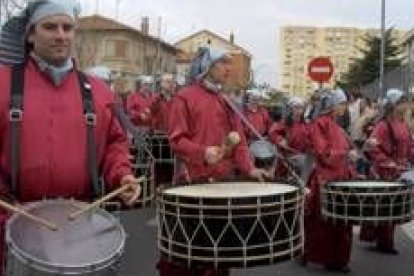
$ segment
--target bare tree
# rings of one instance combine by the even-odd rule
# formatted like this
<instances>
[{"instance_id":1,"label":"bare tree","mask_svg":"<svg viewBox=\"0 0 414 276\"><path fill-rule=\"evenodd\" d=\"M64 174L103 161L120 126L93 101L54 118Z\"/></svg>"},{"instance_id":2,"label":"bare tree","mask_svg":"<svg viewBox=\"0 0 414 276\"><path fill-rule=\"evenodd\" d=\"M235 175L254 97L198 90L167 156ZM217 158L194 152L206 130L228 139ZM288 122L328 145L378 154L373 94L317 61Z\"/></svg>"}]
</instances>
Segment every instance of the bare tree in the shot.
<instances>
[{"instance_id":1,"label":"bare tree","mask_svg":"<svg viewBox=\"0 0 414 276\"><path fill-rule=\"evenodd\" d=\"M22 10L27 2L27 0L0 0L0 25L6 21L12 16L15 15Z\"/></svg>"},{"instance_id":2,"label":"bare tree","mask_svg":"<svg viewBox=\"0 0 414 276\"><path fill-rule=\"evenodd\" d=\"M88 67L95 66L97 61L97 55L99 51L99 46L100 40L98 35L90 32L78 32L75 44L75 54L80 68L84 69Z\"/></svg>"}]
</instances>

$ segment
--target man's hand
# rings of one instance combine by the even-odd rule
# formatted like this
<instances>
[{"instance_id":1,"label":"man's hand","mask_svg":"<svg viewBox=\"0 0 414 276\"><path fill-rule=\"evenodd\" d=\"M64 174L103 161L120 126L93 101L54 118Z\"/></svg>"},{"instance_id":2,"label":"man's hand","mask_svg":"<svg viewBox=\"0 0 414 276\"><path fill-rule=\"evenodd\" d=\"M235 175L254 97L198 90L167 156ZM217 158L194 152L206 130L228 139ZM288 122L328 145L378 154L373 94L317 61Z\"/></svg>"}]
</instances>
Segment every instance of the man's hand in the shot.
<instances>
[{"instance_id":1,"label":"man's hand","mask_svg":"<svg viewBox=\"0 0 414 276\"><path fill-rule=\"evenodd\" d=\"M370 139L367 139L365 143L366 147L371 148L379 145L379 143L377 139L373 138L368 138Z\"/></svg>"},{"instance_id":2,"label":"man's hand","mask_svg":"<svg viewBox=\"0 0 414 276\"><path fill-rule=\"evenodd\" d=\"M132 175L125 175L121 180L121 186L128 185L129 185L130 188L126 190L118 196L123 201L125 205L130 206L132 206L137 200L141 194L141 187L139 182L137 178L136 178Z\"/></svg>"},{"instance_id":3,"label":"man's hand","mask_svg":"<svg viewBox=\"0 0 414 276\"><path fill-rule=\"evenodd\" d=\"M356 162L358 159L358 154L357 150L353 149L349 151L348 156L349 160L353 161L351 162Z\"/></svg>"},{"instance_id":4,"label":"man's hand","mask_svg":"<svg viewBox=\"0 0 414 276\"><path fill-rule=\"evenodd\" d=\"M208 147L207 147L204 154L204 158L206 162L210 165L213 165L218 163L223 157L223 149L217 146L210 146Z\"/></svg>"},{"instance_id":5,"label":"man's hand","mask_svg":"<svg viewBox=\"0 0 414 276\"><path fill-rule=\"evenodd\" d=\"M287 143L286 139L284 139L282 138L277 145L282 148L284 148L288 147L288 143Z\"/></svg>"},{"instance_id":6,"label":"man's hand","mask_svg":"<svg viewBox=\"0 0 414 276\"><path fill-rule=\"evenodd\" d=\"M149 108L145 108L139 115L142 121L146 121L150 119L151 113L150 109Z\"/></svg>"},{"instance_id":7,"label":"man's hand","mask_svg":"<svg viewBox=\"0 0 414 276\"><path fill-rule=\"evenodd\" d=\"M270 173L263 169L255 168L249 172L249 177L250 177L257 180L261 182L265 182L267 180L265 179L270 179L273 177L270 174Z\"/></svg>"}]
</instances>

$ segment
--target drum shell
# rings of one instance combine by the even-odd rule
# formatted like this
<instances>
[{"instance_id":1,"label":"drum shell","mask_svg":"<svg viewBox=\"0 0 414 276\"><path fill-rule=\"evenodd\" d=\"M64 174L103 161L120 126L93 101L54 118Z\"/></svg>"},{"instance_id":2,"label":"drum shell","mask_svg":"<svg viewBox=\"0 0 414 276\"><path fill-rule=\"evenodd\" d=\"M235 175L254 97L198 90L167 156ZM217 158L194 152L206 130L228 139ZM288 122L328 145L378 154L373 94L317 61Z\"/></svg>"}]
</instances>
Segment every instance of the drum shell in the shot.
<instances>
[{"instance_id":1,"label":"drum shell","mask_svg":"<svg viewBox=\"0 0 414 276\"><path fill-rule=\"evenodd\" d=\"M118 220L109 213L102 209L94 209L95 214L89 217L91 221L100 224L101 218L112 225L110 229L104 228L101 231L109 231L115 229L118 244L114 247L102 244L100 247L92 250L101 250L114 248L105 253L105 257L91 263L87 263L88 257L84 257L85 261L80 264L66 264L60 261L48 260L46 256L51 253L47 251L54 247L44 249L44 255L37 249L32 249L40 254L36 256L20 246L21 242L16 240L27 238L30 233L26 231L18 231L19 227L27 222L15 213L8 221L6 225L6 238L7 250L6 275L12 276L40 276L63 275L77 275L96 276L117 275L124 251L124 246L126 235ZM28 204L23 207L29 212L33 212L42 211L45 206L61 210L61 208L83 203L69 200L60 199L56 200L47 200ZM90 232L83 233L85 236L82 235L82 230L77 228L79 232L80 239L84 239ZM35 214L54 222L54 220L48 218L47 214L49 211L44 214ZM45 241L43 236L36 233L34 236L39 238L40 242ZM67 214L58 214L62 216L62 220L67 220ZM57 224L59 231L65 231L63 226ZM84 256L82 250L79 250L79 255ZM62 251L69 250L63 246ZM53 250L52 254L60 254ZM80 205L77 205L77 207L71 210L76 210ZM52 236L49 240L55 240ZM71 233L67 236L72 238ZM46 229L44 231L51 231Z\"/></svg>"},{"instance_id":2,"label":"drum shell","mask_svg":"<svg viewBox=\"0 0 414 276\"><path fill-rule=\"evenodd\" d=\"M199 198L161 194L157 201L158 221L159 219L158 244L162 256L175 263L190 267L200 265L211 264L217 268L248 267L271 264L294 258L300 254L302 247L302 197L298 189L288 194L276 194L259 197L231 198Z\"/></svg>"},{"instance_id":3,"label":"drum shell","mask_svg":"<svg viewBox=\"0 0 414 276\"><path fill-rule=\"evenodd\" d=\"M147 138L147 143L150 145L152 154L155 159L155 163L169 164L173 165L175 161L174 154L169 144L169 140L168 135L161 132L154 132L150 134L149 134Z\"/></svg>"},{"instance_id":4,"label":"drum shell","mask_svg":"<svg viewBox=\"0 0 414 276\"><path fill-rule=\"evenodd\" d=\"M367 222L377 225L401 224L412 220L414 203L413 187L402 183L381 181L344 181L342 182L333 182L321 187L321 207L322 215L328 220L337 223L354 224L356 225ZM370 187L369 183L374 183Z\"/></svg>"},{"instance_id":5,"label":"drum shell","mask_svg":"<svg viewBox=\"0 0 414 276\"><path fill-rule=\"evenodd\" d=\"M145 176L145 180L140 183L141 191L142 191L135 204L136 208L142 206L142 207L149 206L155 197L155 159L143 149L138 149L135 147L130 147L130 153L133 158L132 162L132 166L133 172L135 177Z\"/></svg>"}]
</instances>

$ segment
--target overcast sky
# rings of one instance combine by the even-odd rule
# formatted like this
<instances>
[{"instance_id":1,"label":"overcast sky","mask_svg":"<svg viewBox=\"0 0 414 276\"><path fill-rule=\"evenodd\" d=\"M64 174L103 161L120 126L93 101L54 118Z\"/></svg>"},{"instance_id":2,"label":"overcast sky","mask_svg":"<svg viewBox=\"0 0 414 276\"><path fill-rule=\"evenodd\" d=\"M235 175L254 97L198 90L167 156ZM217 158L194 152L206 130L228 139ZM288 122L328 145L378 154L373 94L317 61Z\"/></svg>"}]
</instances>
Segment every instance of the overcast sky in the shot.
<instances>
[{"instance_id":1,"label":"overcast sky","mask_svg":"<svg viewBox=\"0 0 414 276\"><path fill-rule=\"evenodd\" d=\"M284 25L344 26L367 28L380 28L380 10L381 0L202 0L82 0L82 15L98 13L114 18L116 17L116 3L119 2L118 20L122 22L139 28L142 16L149 16L152 32L155 36L157 32L158 17L162 17L161 37L168 42L173 43L186 36L202 29L208 29L224 37L228 37L232 30L235 34L235 42L253 54L253 68L259 81L265 81L277 86L278 76L278 29ZM387 16L386 25L404 29L414 28L414 0L387 0Z\"/></svg>"}]
</instances>

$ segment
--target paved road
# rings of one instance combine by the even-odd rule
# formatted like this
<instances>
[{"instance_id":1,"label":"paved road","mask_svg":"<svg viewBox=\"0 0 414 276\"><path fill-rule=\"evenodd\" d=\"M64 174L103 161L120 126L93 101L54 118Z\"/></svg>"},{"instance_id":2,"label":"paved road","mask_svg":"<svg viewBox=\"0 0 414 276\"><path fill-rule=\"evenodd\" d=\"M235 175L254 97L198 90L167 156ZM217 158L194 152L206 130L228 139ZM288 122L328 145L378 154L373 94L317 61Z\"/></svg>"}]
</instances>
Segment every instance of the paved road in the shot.
<instances>
[{"instance_id":1,"label":"paved road","mask_svg":"<svg viewBox=\"0 0 414 276\"><path fill-rule=\"evenodd\" d=\"M156 239L156 227L154 217L155 213L153 207L148 209L136 210L121 213L121 220L128 234L125 256L123 267L120 273L121 276L152 276L157 275L155 267L157 258ZM399 256L391 256L379 254L371 251L363 244L357 241L357 236L355 236L352 254L351 266L352 272L347 275L358 276L414 276L414 222L399 228L396 235L397 248L401 251ZM294 262L286 262L277 265L243 270L234 270L231 276L289 276L338 275L338 273L328 273L315 266L301 267Z\"/></svg>"}]
</instances>

